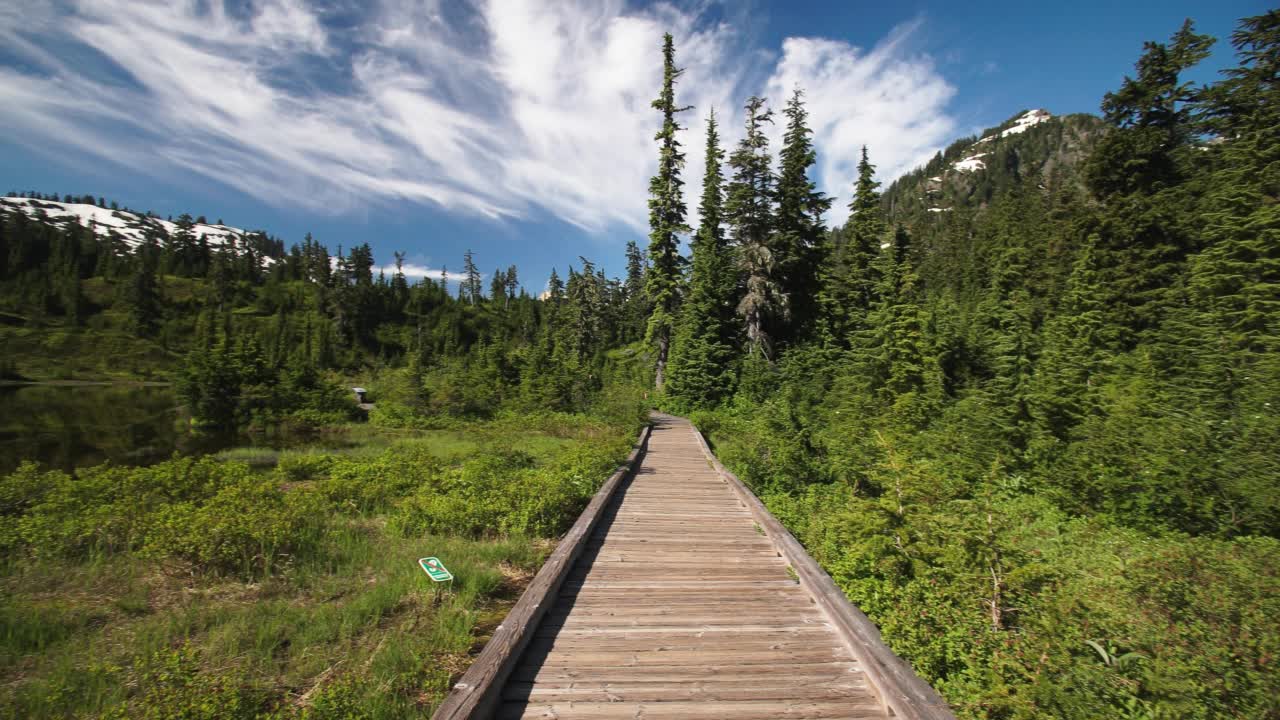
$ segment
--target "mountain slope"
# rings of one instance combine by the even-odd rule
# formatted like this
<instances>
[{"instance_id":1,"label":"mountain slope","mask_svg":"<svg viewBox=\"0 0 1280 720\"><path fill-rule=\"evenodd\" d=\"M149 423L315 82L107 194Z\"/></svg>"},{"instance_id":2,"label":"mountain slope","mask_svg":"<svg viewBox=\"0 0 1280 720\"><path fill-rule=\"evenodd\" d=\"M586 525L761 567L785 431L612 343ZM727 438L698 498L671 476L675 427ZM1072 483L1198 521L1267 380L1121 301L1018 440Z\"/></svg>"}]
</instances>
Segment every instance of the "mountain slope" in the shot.
<instances>
[{"instance_id":1,"label":"mountain slope","mask_svg":"<svg viewBox=\"0 0 1280 720\"><path fill-rule=\"evenodd\" d=\"M21 213L34 220L64 229L73 223L91 229L97 237L104 239L116 239L131 248L136 248L150 235L160 244L179 235L184 227L179 223L126 210L110 209L94 204L56 201L14 196L0 197L0 213ZM274 261L272 256L280 256L282 249L279 244L268 240L265 234L259 231L250 231L218 223L191 222L190 231L193 238L202 239L211 247L231 246L238 249L253 248L267 265Z\"/></svg>"},{"instance_id":2,"label":"mountain slope","mask_svg":"<svg viewBox=\"0 0 1280 720\"><path fill-rule=\"evenodd\" d=\"M1037 109L1019 113L1000 125L974 136L956 141L924 165L896 180L884 193L883 200L887 213L893 221L912 226L956 209L983 209L997 193L1022 181L1031 181L1048 190L1063 190L1081 183L1081 166L1104 129L1103 120L1085 113L1057 117L1044 110Z\"/></svg>"}]
</instances>

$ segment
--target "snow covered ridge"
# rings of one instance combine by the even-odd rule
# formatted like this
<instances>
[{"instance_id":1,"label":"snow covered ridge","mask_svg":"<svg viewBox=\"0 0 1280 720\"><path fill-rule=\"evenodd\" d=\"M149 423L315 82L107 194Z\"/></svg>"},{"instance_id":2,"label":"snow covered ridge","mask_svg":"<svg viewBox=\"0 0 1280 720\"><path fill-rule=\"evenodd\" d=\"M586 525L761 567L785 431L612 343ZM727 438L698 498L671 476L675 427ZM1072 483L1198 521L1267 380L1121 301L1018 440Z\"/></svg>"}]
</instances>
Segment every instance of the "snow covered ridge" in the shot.
<instances>
[{"instance_id":1,"label":"snow covered ridge","mask_svg":"<svg viewBox=\"0 0 1280 720\"><path fill-rule=\"evenodd\" d=\"M984 157L991 155L990 146L984 147L984 143L1022 133L1034 126L1055 118L1045 109L1033 109L1019 115L1010 127L998 132L994 132L979 139L970 146L965 157L955 162L940 175L929 177L926 186L926 197L932 196L940 190L944 175L955 172L970 173L986 169ZM929 213L940 213L948 211L952 208L934 207L925 208Z\"/></svg>"},{"instance_id":2,"label":"snow covered ridge","mask_svg":"<svg viewBox=\"0 0 1280 720\"><path fill-rule=\"evenodd\" d=\"M1015 120L1014 125L1001 132L997 135L987 136L979 140L978 143L985 142L998 137L1000 138L1022 133L1033 126L1052 119L1053 115L1047 111L1042 109L1036 109L1028 111Z\"/></svg>"},{"instance_id":3,"label":"snow covered ridge","mask_svg":"<svg viewBox=\"0 0 1280 720\"><path fill-rule=\"evenodd\" d=\"M174 222L120 210L112 210L91 204L70 203L7 196L0 198L0 212L22 212L33 219L43 212L47 221L59 225L75 222L94 231L100 237L110 237L113 233L132 248L142 243L148 231L161 235L161 239L175 236L179 231L179 226ZM242 229L216 224L195 223L191 230L196 239L203 235L210 246L220 246L229 242L238 247L243 247L246 236L251 234Z\"/></svg>"},{"instance_id":4,"label":"snow covered ridge","mask_svg":"<svg viewBox=\"0 0 1280 720\"><path fill-rule=\"evenodd\" d=\"M980 138L973 144L970 155L956 162L951 168L957 171L970 172L985 169L985 163L980 159L990 153L984 152L977 152L979 146L992 140L1022 133L1034 126L1053 118L1052 114L1042 109L1034 109L1024 113L1017 118L1012 126L1000 132Z\"/></svg>"}]
</instances>

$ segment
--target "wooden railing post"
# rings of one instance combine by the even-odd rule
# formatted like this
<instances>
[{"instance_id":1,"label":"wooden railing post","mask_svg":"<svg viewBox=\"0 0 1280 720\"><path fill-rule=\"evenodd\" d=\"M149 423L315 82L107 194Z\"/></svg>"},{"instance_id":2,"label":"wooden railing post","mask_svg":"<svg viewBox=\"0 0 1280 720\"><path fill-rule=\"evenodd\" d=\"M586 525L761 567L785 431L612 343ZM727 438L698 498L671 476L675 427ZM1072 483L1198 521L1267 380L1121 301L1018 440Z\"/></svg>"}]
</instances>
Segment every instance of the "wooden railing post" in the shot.
<instances>
[{"instance_id":1,"label":"wooden railing post","mask_svg":"<svg viewBox=\"0 0 1280 720\"><path fill-rule=\"evenodd\" d=\"M837 630L860 666L880 692L881 699L896 716L913 720L956 720L945 700L906 663L888 648L876 627L862 611L852 604L830 577L744 483L721 464L696 426L690 427L706 457L717 472L731 487L794 570L800 582Z\"/></svg>"}]
</instances>

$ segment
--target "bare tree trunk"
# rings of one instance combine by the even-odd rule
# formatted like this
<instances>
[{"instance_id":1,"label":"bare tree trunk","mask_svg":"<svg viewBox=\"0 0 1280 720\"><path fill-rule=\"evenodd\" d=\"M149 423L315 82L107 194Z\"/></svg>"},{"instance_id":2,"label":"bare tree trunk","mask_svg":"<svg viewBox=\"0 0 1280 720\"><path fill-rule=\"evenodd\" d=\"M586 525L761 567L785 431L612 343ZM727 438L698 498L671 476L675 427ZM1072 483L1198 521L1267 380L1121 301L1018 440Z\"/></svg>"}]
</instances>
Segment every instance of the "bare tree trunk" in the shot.
<instances>
[{"instance_id":1,"label":"bare tree trunk","mask_svg":"<svg viewBox=\"0 0 1280 720\"><path fill-rule=\"evenodd\" d=\"M992 580L992 593L989 602L993 629L999 631L1003 629L1003 613L1002 602L1003 580L1000 574L1001 570L1001 558L996 542L993 516L989 511L986 516L988 529L988 540L992 554L988 562L989 570Z\"/></svg>"},{"instance_id":2,"label":"bare tree trunk","mask_svg":"<svg viewBox=\"0 0 1280 720\"><path fill-rule=\"evenodd\" d=\"M669 336L664 332L657 337L658 351L658 355L655 370L655 391L662 392L665 382L665 371L667 363L669 344Z\"/></svg>"}]
</instances>

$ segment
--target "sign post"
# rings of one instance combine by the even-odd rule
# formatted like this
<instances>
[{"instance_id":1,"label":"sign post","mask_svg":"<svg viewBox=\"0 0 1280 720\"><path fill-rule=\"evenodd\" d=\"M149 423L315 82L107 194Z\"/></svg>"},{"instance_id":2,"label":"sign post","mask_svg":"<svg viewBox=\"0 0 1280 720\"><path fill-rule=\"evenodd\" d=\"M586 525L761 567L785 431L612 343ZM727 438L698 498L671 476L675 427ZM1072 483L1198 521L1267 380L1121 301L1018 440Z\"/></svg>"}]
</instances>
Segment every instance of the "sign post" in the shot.
<instances>
[{"instance_id":1,"label":"sign post","mask_svg":"<svg viewBox=\"0 0 1280 720\"><path fill-rule=\"evenodd\" d=\"M454 577L437 557L427 557L418 559L419 565L434 582L441 582L452 581Z\"/></svg>"}]
</instances>

